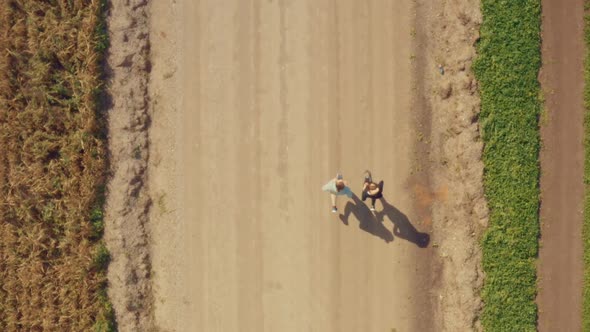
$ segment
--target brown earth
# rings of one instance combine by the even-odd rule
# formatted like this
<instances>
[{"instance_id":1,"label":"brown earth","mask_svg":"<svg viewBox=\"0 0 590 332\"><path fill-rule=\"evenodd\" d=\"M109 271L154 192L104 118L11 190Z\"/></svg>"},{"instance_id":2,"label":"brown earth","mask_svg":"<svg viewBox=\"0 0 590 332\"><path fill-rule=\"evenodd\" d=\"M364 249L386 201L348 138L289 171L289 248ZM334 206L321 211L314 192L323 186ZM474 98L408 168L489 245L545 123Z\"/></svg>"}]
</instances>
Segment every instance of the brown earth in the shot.
<instances>
[{"instance_id":1,"label":"brown earth","mask_svg":"<svg viewBox=\"0 0 590 332\"><path fill-rule=\"evenodd\" d=\"M107 58L108 63L110 104L109 115L109 145L111 168L106 205L104 238L111 254L111 261L108 272L109 286L108 293L116 313L119 331L148 331L152 326L151 261L149 247L148 213L152 204L146 182L148 153L149 101L148 97L149 47L148 5L147 0L132 0L127 2L115 1L109 11L108 26L110 37L110 46Z\"/></svg>"},{"instance_id":2,"label":"brown earth","mask_svg":"<svg viewBox=\"0 0 590 332\"><path fill-rule=\"evenodd\" d=\"M151 190L162 196L161 213L154 212L154 253L156 321L161 330L244 331L391 331L433 331L431 300L430 266L431 249L417 246L431 226L417 216L407 185L413 168L412 152L416 139L411 110L412 57L414 52L411 30L414 18L412 2L348 1L264 1L207 1L171 4L152 19L152 34L176 45L181 69L167 79L178 84L173 98L166 96L164 86L155 111L152 133L174 138L172 147L154 140L153 152L158 164L150 168ZM329 197L319 187L341 170L358 195L364 170L368 168L386 183L386 205L377 204L378 212L374 217L363 202L339 198L340 216L330 213ZM171 55L169 46L153 42L154 70ZM178 27L171 27L168 14L177 16ZM181 101L174 111L174 101Z\"/></svg>"},{"instance_id":3,"label":"brown earth","mask_svg":"<svg viewBox=\"0 0 590 332\"><path fill-rule=\"evenodd\" d=\"M430 128L429 133L418 146L425 173L429 175L430 189L428 190L419 181L413 186L417 204L431 207L432 213L434 260L433 273L437 273L435 293L436 331L478 331L482 330L479 315L483 304L479 295L484 276L481 265L480 235L487 225L488 209L483 193L483 165L481 158L483 143L480 137L478 118L480 104L476 81L471 66L475 53L474 44L479 36L479 26L481 22L480 0L466 0L462 1L420 2L418 8L421 24L417 26L420 43L424 43L422 57L418 57L418 68L423 68L418 77L416 89L424 92L418 95L418 103L429 109L429 122L419 122L418 128Z\"/></svg>"},{"instance_id":4,"label":"brown earth","mask_svg":"<svg viewBox=\"0 0 590 332\"><path fill-rule=\"evenodd\" d=\"M582 314L583 248L581 234L583 219L583 199L584 195L583 174L584 161L583 134L583 88L584 84L583 69L583 62L585 51L583 41L584 16L582 0L567 1L551 0L543 0L543 34L541 83L545 93L546 107L542 122L541 131L543 146L541 153L541 190L542 201L540 209L541 225L541 245L538 268L539 282L539 293L537 299L539 310L538 331L580 331Z\"/></svg>"},{"instance_id":5,"label":"brown earth","mask_svg":"<svg viewBox=\"0 0 590 332\"><path fill-rule=\"evenodd\" d=\"M137 253L149 255L154 270L133 280L140 284L151 280L153 296L144 296L139 311L125 306L124 298L136 296L120 288L111 290L118 317L146 317L144 327L164 331L462 331L478 328L477 318L481 303L478 293L482 278L477 237L488 216L481 189L481 145L476 118L479 108L476 86L470 68L480 16L477 1L449 1L435 4L425 1L223 1L206 0L195 2L169 0L150 3L149 157L147 175L141 182L145 197L151 197L148 223L143 223L143 214L118 236L125 239L136 226L137 235L151 242L151 249L124 247L113 251L120 263ZM385 201L377 203L377 213L373 216L362 201L339 198L339 215L330 214L329 197L319 187L341 170L357 195L366 169L385 182ZM137 265L126 267L119 263L112 267L117 285L124 285L117 273L135 273ZM128 22L147 24L127 13ZM127 204L120 196L113 197L113 204ZM437 66L441 61L447 70L440 76ZM110 242L115 248L127 242ZM430 242L421 249L429 234Z\"/></svg>"}]
</instances>

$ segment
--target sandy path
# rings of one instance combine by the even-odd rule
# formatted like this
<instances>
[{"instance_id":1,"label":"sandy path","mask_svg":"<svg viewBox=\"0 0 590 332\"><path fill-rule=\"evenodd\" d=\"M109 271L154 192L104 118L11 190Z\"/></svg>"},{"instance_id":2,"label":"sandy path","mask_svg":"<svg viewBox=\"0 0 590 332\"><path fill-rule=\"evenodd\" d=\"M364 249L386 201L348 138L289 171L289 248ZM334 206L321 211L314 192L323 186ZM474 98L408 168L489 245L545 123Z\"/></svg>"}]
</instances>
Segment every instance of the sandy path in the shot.
<instances>
[{"instance_id":1,"label":"sandy path","mask_svg":"<svg viewBox=\"0 0 590 332\"><path fill-rule=\"evenodd\" d=\"M178 109L166 123L158 120L167 116L155 113L151 137L174 137L175 145L163 147L152 138L154 154L161 167L174 167L174 172L153 172L157 175L152 190L168 186L169 214L154 226L153 238L155 307L156 324L166 331L340 331L432 331L428 289L419 283L419 275L426 274L429 249L421 249L415 243L422 227L407 189L412 169L412 149L416 141L411 114L411 74L413 10L410 1L272 1L205 0L178 2L170 12L154 15L154 38L164 38L172 18L178 20L177 54L170 54L155 39L152 45L156 73L161 59L176 55L180 64L174 98L178 101ZM364 205L339 199L340 213L350 212L348 219L329 213L329 197L319 188L340 169L358 194L365 168L385 181L385 192L388 203L378 222Z\"/></svg>"},{"instance_id":2,"label":"sandy path","mask_svg":"<svg viewBox=\"0 0 590 332\"><path fill-rule=\"evenodd\" d=\"M581 234L583 218L583 198L584 194L583 175L584 160L583 147L583 63L584 55L583 32L583 0L562 2L557 0L543 0L543 55L542 84L545 92L547 117L542 129L543 148L541 152L541 181L542 201L540 213L542 223L541 236L542 243L539 255L539 274L540 282L538 298L539 312L539 331L581 331L582 306L583 250Z\"/></svg>"}]
</instances>

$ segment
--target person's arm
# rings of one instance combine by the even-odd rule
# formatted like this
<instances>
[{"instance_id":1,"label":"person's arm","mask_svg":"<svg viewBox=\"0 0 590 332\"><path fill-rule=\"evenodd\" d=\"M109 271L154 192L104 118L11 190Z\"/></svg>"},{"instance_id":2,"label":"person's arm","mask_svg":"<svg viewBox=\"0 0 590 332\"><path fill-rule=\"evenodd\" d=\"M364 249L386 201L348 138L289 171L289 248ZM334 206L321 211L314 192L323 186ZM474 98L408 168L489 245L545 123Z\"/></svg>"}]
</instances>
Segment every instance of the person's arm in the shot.
<instances>
[{"instance_id":1,"label":"person's arm","mask_svg":"<svg viewBox=\"0 0 590 332\"><path fill-rule=\"evenodd\" d=\"M347 197L350 198L351 198L353 194L349 187L347 185L343 190Z\"/></svg>"},{"instance_id":2,"label":"person's arm","mask_svg":"<svg viewBox=\"0 0 590 332\"><path fill-rule=\"evenodd\" d=\"M370 189L367 191L369 195L374 195L378 194L380 190L379 187L375 188L374 190L370 190Z\"/></svg>"},{"instance_id":3,"label":"person's arm","mask_svg":"<svg viewBox=\"0 0 590 332\"><path fill-rule=\"evenodd\" d=\"M322 187L323 192L324 191L333 193L335 185L335 179L331 180Z\"/></svg>"},{"instance_id":4,"label":"person's arm","mask_svg":"<svg viewBox=\"0 0 590 332\"><path fill-rule=\"evenodd\" d=\"M366 181L363 185L362 192L368 191L369 187L368 189L369 183L367 182Z\"/></svg>"}]
</instances>

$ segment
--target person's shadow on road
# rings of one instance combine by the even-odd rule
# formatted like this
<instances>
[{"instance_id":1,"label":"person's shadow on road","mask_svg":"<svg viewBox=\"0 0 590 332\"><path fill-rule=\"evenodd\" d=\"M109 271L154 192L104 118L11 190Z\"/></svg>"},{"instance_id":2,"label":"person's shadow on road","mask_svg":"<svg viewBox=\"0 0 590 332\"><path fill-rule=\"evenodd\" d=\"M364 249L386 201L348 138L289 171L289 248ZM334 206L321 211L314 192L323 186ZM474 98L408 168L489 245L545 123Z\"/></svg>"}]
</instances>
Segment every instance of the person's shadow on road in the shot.
<instances>
[{"instance_id":1,"label":"person's shadow on road","mask_svg":"<svg viewBox=\"0 0 590 332\"><path fill-rule=\"evenodd\" d=\"M393 231L393 235L411 242L422 248L426 248L430 241L430 234L418 232L414 226L412 225L407 216L392 205L388 203L384 197L380 199L383 206L383 210L376 212L376 217L379 224L383 223L385 215L394 225Z\"/></svg>"},{"instance_id":2,"label":"person's shadow on road","mask_svg":"<svg viewBox=\"0 0 590 332\"><path fill-rule=\"evenodd\" d=\"M363 201L362 202L353 192L353 202L347 202L344 211L344 213L339 216L342 222L346 225L348 225L348 221L350 214L353 214L360 223L359 228L382 239L387 243L393 241L393 235L381 222L377 221L375 217Z\"/></svg>"}]
</instances>

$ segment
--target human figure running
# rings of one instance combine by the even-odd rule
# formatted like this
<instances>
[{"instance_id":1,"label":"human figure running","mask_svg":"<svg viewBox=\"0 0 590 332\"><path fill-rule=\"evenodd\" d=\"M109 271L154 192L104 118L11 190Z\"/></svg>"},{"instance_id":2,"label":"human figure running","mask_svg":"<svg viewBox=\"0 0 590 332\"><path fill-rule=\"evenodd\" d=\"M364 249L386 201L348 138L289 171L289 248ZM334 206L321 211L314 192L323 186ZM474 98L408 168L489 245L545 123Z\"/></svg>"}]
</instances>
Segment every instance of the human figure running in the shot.
<instances>
[{"instance_id":1,"label":"human figure running","mask_svg":"<svg viewBox=\"0 0 590 332\"><path fill-rule=\"evenodd\" d=\"M366 170L365 175L362 192L362 201L364 201L368 198L371 198L372 201L370 210L375 213L375 203L377 199L383 197L383 187L384 183L382 180L378 183L373 182L372 176L370 171Z\"/></svg>"},{"instance_id":2,"label":"human figure running","mask_svg":"<svg viewBox=\"0 0 590 332\"><path fill-rule=\"evenodd\" d=\"M337 195L345 195L349 198L353 197L352 196L352 192L343 179L342 174L337 174L337 176L322 187L322 190L331 193L332 213L337 213L336 198Z\"/></svg>"}]
</instances>

